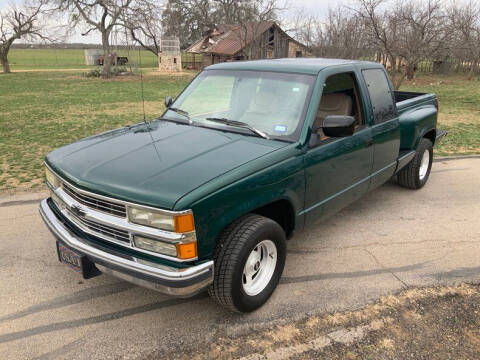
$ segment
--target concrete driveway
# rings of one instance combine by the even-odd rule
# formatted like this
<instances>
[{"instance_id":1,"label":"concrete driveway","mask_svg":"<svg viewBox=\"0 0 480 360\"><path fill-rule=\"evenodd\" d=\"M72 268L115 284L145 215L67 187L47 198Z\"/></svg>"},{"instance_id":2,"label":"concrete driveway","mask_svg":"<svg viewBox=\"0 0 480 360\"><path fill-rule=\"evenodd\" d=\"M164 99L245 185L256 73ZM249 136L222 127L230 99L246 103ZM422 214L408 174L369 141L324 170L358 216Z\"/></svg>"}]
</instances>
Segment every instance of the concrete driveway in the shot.
<instances>
[{"instance_id":1,"label":"concrete driveway","mask_svg":"<svg viewBox=\"0 0 480 360\"><path fill-rule=\"evenodd\" d=\"M407 287L480 281L480 158L435 162L428 185L420 191L405 190L391 182L371 193L330 220L316 225L289 241L286 268L280 285L266 306L252 314L244 315L231 314L218 306L204 294L185 300L173 299L107 276L102 276L86 281L57 261L54 239L43 224L37 210L38 200L3 198L0 203L0 352L2 359L39 358L67 358L71 359L114 358L170 357L220 336L237 336L255 329L323 312L358 308L387 294L391 294Z\"/></svg>"}]
</instances>

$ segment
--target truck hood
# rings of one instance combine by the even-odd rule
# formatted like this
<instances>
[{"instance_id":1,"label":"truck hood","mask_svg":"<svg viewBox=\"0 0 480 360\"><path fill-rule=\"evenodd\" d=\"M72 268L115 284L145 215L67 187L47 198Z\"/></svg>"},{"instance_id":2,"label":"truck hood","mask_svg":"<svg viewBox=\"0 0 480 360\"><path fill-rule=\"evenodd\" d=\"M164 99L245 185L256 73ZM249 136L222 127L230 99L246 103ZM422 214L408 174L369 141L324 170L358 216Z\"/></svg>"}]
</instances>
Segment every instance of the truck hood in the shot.
<instances>
[{"instance_id":1,"label":"truck hood","mask_svg":"<svg viewBox=\"0 0 480 360\"><path fill-rule=\"evenodd\" d=\"M80 188L93 192L127 201L168 209L172 209L180 198L205 183L252 160L284 147L286 143L233 133L158 120L147 125L140 124L107 132L61 147L47 155L46 163L61 176Z\"/></svg>"}]
</instances>

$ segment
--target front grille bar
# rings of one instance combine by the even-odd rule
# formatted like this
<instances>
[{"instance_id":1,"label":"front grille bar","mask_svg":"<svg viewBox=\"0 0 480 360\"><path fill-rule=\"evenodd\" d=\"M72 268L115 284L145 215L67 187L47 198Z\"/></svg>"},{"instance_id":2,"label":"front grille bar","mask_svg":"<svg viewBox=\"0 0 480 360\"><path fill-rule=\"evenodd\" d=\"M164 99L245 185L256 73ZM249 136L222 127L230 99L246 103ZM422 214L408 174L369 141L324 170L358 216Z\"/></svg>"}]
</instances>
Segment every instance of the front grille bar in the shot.
<instances>
[{"instance_id":1,"label":"front grille bar","mask_svg":"<svg viewBox=\"0 0 480 360\"><path fill-rule=\"evenodd\" d=\"M122 217L126 217L126 206L121 204L117 204L89 196L81 194L70 187L67 184L63 183L63 187L66 192L73 198L84 205L97 210L117 216Z\"/></svg>"},{"instance_id":2,"label":"front grille bar","mask_svg":"<svg viewBox=\"0 0 480 360\"><path fill-rule=\"evenodd\" d=\"M80 225L82 225L87 228L94 232L102 235L107 236L116 240L125 242L130 243L130 238L129 233L126 231L118 230L108 226L104 225L85 219L80 218L76 216L72 213L68 212L70 219Z\"/></svg>"}]
</instances>

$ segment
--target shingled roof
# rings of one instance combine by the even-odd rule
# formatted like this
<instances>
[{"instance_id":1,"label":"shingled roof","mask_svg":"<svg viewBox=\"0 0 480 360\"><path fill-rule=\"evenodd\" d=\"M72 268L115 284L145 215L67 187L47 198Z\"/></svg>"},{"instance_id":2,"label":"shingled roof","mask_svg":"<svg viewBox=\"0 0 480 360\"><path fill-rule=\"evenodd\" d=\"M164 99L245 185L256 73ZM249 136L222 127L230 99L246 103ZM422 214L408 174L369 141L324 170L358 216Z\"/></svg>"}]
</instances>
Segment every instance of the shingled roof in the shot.
<instances>
[{"instance_id":1,"label":"shingled roof","mask_svg":"<svg viewBox=\"0 0 480 360\"><path fill-rule=\"evenodd\" d=\"M263 21L261 22L251 22L244 25L220 25L210 31L202 38L190 46L186 51L196 53L207 53L227 55L231 56L236 54L275 24L273 21Z\"/></svg>"}]
</instances>

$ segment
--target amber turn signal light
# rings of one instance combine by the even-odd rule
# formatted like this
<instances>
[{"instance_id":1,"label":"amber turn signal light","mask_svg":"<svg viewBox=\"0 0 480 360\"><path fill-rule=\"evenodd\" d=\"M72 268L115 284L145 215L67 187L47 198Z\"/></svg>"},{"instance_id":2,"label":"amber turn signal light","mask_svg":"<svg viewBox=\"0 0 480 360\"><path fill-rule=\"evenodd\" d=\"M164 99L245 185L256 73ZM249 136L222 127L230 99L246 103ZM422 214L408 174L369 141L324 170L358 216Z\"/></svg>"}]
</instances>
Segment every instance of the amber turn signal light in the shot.
<instances>
[{"instance_id":1,"label":"amber turn signal light","mask_svg":"<svg viewBox=\"0 0 480 360\"><path fill-rule=\"evenodd\" d=\"M188 213L190 214L179 215L175 216L175 232L179 233L183 233L190 232L194 230L195 230L194 218L192 213Z\"/></svg>"},{"instance_id":2,"label":"amber turn signal light","mask_svg":"<svg viewBox=\"0 0 480 360\"><path fill-rule=\"evenodd\" d=\"M189 259L196 258L197 256L197 249L196 242L190 242L192 243L178 244L177 245L177 257L180 259Z\"/></svg>"}]
</instances>

